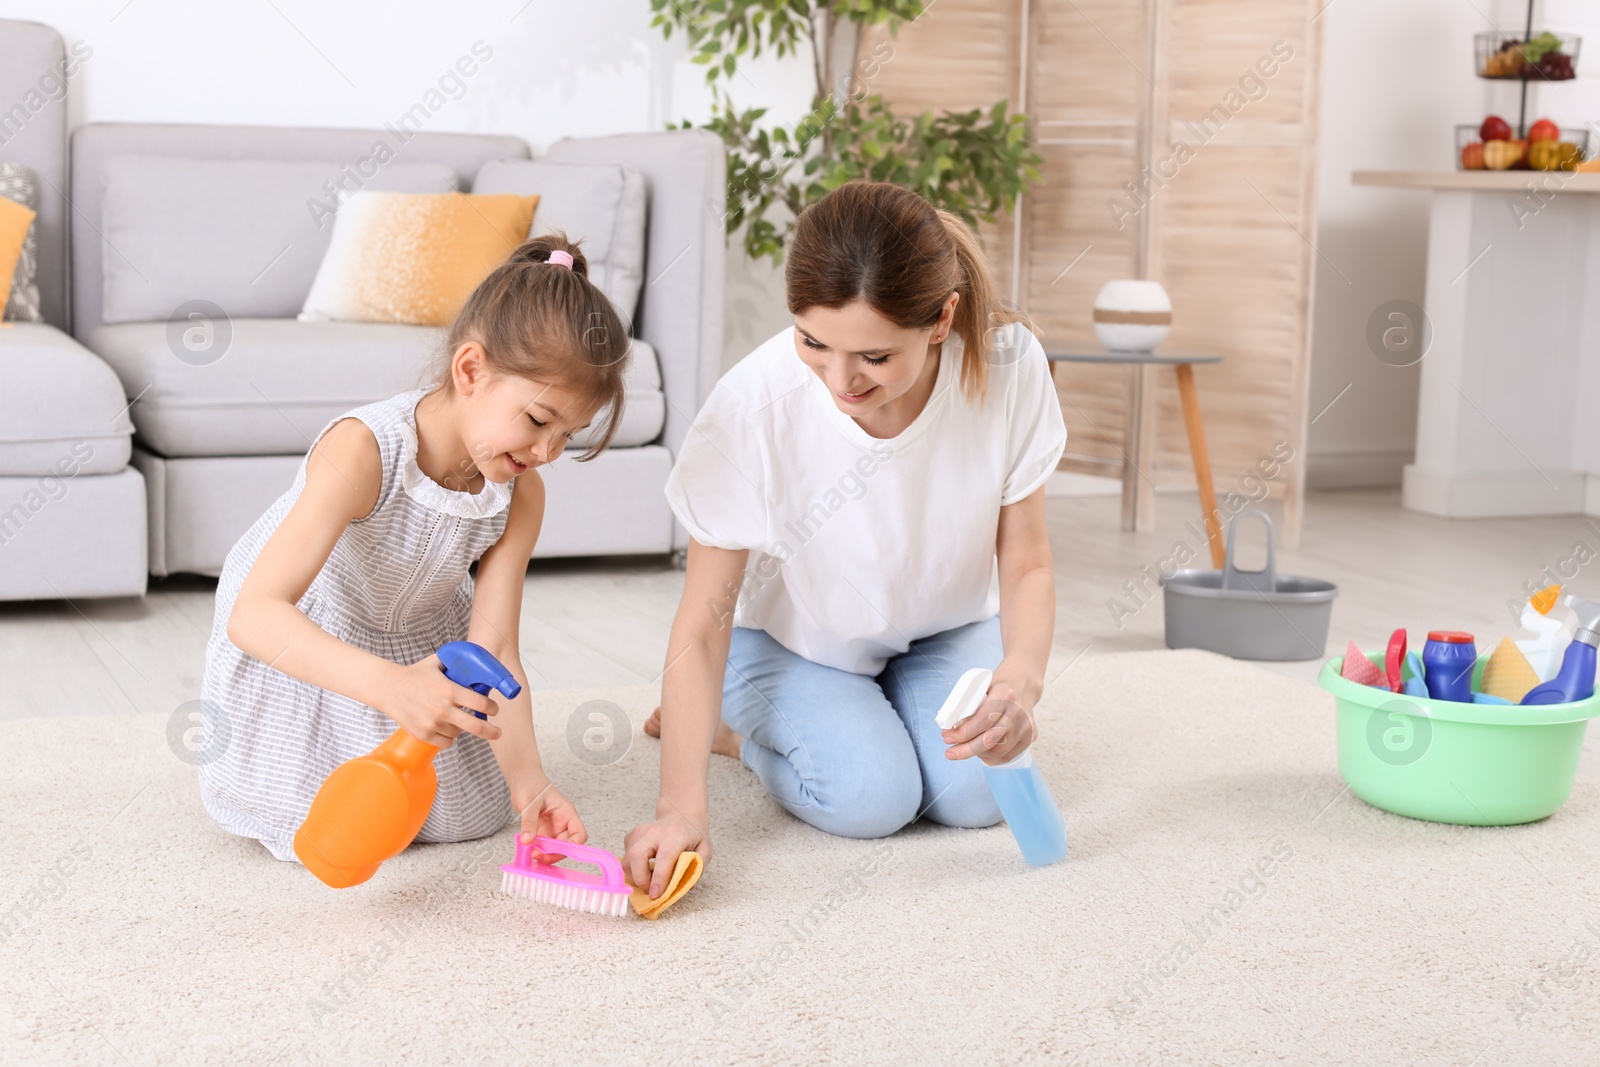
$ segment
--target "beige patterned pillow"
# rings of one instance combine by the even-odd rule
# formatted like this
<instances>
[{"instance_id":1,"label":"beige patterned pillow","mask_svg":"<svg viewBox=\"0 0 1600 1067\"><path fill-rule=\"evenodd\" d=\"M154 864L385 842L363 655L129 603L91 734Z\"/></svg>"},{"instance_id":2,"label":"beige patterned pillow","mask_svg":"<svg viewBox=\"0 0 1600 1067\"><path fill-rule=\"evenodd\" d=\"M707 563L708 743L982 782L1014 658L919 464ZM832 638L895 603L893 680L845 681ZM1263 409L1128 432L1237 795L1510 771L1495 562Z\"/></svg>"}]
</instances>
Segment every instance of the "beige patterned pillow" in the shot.
<instances>
[{"instance_id":1,"label":"beige patterned pillow","mask_svg":"<svg viewBox=\"0 0 1600 1067\"><path fill-rule=\"evenodd\" d=\"M330 242L300 316L301 321L356 321L448 326L474 289L525 240L539 199L537 195L418 194L362 190L349 197L337 214Z\"/></svg>"},{"instance_id":2,"label":"beige patterned pillow","mask_svg":"<svg viewBox=\"0 0 1600 1067\"><path fill-rule=\"evenodd\" d=\"M43 321L40 305L40 294L37 282L37 221L28 230L13 274L9 297L5 305L3 318L7 321L38 323ZM0 162L0 196L36 211L38 206L37 186L30 171L16 163Z\"/></svg>"}]
</instances>

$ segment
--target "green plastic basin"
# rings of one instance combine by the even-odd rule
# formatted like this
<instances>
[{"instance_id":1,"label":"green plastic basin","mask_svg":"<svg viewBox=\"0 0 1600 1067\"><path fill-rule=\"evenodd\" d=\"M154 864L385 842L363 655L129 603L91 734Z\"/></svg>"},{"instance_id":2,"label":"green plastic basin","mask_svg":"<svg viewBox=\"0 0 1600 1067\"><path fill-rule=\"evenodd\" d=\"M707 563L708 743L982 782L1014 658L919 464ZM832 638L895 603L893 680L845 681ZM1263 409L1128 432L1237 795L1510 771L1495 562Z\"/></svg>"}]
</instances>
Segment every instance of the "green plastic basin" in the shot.
<instances>
[{"instance_id":1,"label":"green plastic basin","mask_svg":"<svg viewBox=\"0 0 1600 1067\"><path fill-rule=\"evenodd\" d=\"M1336 697L1338 762L1341 776L1356 796L1379 809L1418 819L1465 825L1507 825L1536 821L1556 812L1571 793L1588 720L1600 713L1600 694L1575 702L1537 706L1475 704L1409 697L1342 678L1343 656L1324 664L1318 683ZM1472 679L1476 691L1487 656L1479 658ZM1363 653L1382 671L1384 656L1380 653Z\"/></svg>"}]
</instances>

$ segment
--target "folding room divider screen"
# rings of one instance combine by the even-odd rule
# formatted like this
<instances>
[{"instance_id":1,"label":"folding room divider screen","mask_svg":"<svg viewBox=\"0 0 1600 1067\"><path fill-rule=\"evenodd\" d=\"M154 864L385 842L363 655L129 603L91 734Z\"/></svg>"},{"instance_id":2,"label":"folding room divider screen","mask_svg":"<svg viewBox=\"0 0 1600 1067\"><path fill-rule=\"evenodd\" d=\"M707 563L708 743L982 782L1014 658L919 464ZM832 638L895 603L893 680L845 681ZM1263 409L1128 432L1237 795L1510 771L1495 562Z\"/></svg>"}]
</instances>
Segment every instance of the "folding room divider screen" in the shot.
<instances>
[{"instance_id":1,"label":"folding room divider screen","mask_svg":"<svg viewBox=\"0 0 1600 1067\"><path fill-rule=\"evenodd\" d=\"M1291 447L1294 455L1268 484L1286 508L1285 543L1298 542L1303 497L1315 209L1321 0L932 0L920 18L891 37L877 28L856 45L857 56L873 58L861 87L884 94L898 113L986 107L1003 98L1030 117L1043 175L1011 217L982 231L1005 291L1035 320L1048 348L1097 347L1090 315L1095 296L1109 278L1148 277L1162 282L1174 302L1173 327L1160 352L1221 354L1223 363L1196 368L1218 494L1255 495L1257 463ZM1120 475L1129 415L1129 369L1064 364L1055 370L1070 431L1068 468ZM1159 407L1156 480L1159 485L1194 484L1173 375L1146 368Z\"/></svg>"}]
</instances>

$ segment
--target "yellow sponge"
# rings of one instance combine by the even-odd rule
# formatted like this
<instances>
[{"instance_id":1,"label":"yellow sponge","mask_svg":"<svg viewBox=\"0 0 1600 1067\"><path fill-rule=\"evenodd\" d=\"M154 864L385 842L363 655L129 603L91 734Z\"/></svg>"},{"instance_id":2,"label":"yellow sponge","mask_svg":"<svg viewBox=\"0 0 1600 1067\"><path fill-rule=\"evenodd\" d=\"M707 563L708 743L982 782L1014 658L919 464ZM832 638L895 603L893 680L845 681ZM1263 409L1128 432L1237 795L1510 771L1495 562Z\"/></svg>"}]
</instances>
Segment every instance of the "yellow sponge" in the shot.
<instances>
[{"instance_id":1,"label":"yellow sponge","mask_svg":"<svg viewBox=\"0 0 1600 1067\"><path fill-rule=\"evenodd\" d=\"M1521 651L1510 638L1504 638L1491 655L1485 665L1481 679L1481 691L1486 694L1503 698L1514 704L1519 703L1528 692L1540 683L1540 678Z\"/></svg>"},{"instance_id":2,"label":"yellow sponge","mask_svg":"<svg viewBox=\"0 0 1600 1067\"><path fill-rule=\"evenodd\" d=\"M653 920L659 918L660 914L682 897L695 885L702 872L703 859L698 852L684 851L679 854L673 873L660 897L651 898L647 889L634 888L629 899L635 911L642 917Z\"/></svg>"}]
</instances>

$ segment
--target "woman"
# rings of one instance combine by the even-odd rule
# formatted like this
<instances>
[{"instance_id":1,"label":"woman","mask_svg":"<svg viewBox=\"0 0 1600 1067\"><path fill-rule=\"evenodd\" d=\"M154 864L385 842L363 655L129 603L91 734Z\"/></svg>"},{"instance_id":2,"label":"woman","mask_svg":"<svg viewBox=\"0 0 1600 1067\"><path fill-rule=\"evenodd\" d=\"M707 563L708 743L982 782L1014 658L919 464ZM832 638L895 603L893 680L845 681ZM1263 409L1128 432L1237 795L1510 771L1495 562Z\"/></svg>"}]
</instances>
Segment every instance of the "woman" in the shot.
<instances>
[{"instance_id":1,"label":"woman","mask_svg":"<svg viewBox=\"0 0 1600 1067\"><path fill-rule=\"evenodd\" d=\"M712 752L742 759L786 810L828 833L865 838L886 836L922 816L950 826L991 826L1001 817L976 760L999 764L1019 756L1035 738L1034 713L1052 640L1055 594L1042 488L1063 452L1066 432L1045 355L1033 335L997 303L979 244L962 221L898 185L859 182L840 187L807 209L798 220L786 266L787 304L796 321L725 374L696 419L667 484L668 501L691 536L684 594L672 627L660 709L645 728L662 739L658 817L627 835L626 865L635 883L659 896L681 850L710 854L707 772ZM993 683L979 712L946 732L933 719L960 675L974 666L994 669Z\"/></svg>"}]
</instances>

